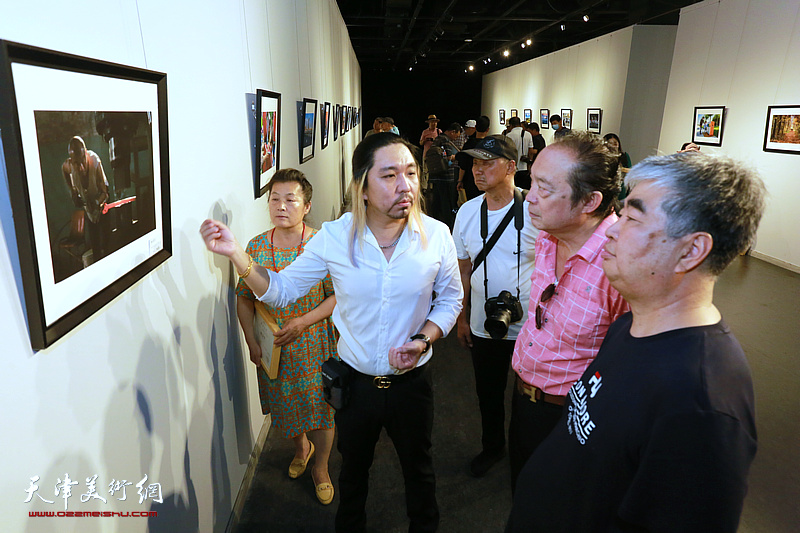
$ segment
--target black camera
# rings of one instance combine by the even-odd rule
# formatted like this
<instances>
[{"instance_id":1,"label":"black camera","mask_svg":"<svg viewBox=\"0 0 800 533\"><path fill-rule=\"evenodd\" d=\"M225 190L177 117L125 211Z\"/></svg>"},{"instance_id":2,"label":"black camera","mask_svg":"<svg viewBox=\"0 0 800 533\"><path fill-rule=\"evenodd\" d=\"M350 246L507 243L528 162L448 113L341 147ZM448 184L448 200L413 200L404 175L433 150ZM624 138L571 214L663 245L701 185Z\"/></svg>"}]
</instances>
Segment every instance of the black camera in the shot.
<instances>
[{"instance_id":1,"label":"black camera","mask_svg":"<svg viewBox=\"0 0 800 533\"><path fill-rule=\"evenodd\" d=\"M510 323L520 321L523 316L523 310L519 299L508 291L502 290L497 297L486 299L485 306L486 319L483 326L490 335L492 339L498 340L506 336Z\"/></svg>"}]
</instances>

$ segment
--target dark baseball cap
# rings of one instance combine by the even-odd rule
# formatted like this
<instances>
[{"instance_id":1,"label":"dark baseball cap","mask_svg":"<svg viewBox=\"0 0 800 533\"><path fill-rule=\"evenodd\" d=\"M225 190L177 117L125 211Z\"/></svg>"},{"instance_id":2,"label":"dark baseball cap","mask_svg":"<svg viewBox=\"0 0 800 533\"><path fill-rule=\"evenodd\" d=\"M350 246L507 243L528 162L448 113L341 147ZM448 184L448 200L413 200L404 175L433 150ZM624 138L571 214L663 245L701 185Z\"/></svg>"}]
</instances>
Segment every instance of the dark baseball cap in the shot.
<instances>
[{"instance_id":1,"label":"dark baseball cap","mask_svg":"<svg viewBox=\"0 0 800 533\"><path fill-rule=\"evenodd\" d=\"M474 148L461 152L481 160L490 160L502 157L516 162L517 154L517 150L516 146L512 140L503 135L491 135L479 140Z\"/></svg>"}]
</instances>

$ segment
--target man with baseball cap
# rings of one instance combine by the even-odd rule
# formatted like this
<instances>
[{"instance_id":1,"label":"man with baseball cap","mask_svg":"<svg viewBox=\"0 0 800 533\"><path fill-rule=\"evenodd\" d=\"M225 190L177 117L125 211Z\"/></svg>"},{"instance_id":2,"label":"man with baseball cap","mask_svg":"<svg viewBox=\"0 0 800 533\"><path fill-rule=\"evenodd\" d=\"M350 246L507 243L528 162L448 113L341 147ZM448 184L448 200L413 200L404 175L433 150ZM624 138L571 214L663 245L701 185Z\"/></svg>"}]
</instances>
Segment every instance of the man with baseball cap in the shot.
<instances>
[{"instance_id":1,"label":"man with baseball cap","mask_svg":"<svg viewBox=\"0 0 800 533\"><path fill-rule=\"evenodd\" d=\"M517 335L526 319L532 273L534 266L534 245L538 231L527 214L528 204L514 182L517 149L513 141L501 135L492 135L479 140L475 147L459 153L473 157L472 168L476 185L483 194L464 203L457 213L453 233L464 292L464 307L457 321L457 335L460 343L471 352L482 424L482 450L470 463L470 472L477 477L482 476L506 454L504 397L509 366Z\"/></svg>"},{"instance_id":2,"label":"man with baseball cap","mask_svg":"<svg viewBox=\"0 0 800 533\"><path fill-rule=\"evenodd\" d=\"M471 199L480 195L481 191L475 186L474 177L472 171L473 158L465 151L475 147L483 138L487 137L490 126L490 120L487 116L483 115L476 121L469 120L467 124L473 123L474 135L469 136L460 153L456 154L456 160L459 165L459 174L457 184L457 189L465 191L467 199Z\"/></svg>"},{"instance_id":3,"label":"man with baseball cap","mask_svg":"<svg viewBox=\"0 0 800 533\"><path fill-rule=\"evenodd\" d=\"M468 120L465 124L457 139L453 142L459 150L463 150L466 142L470 137L474 135L476 130L475 128L476 124L476 120Z\"/></svg>"}]
</instances>

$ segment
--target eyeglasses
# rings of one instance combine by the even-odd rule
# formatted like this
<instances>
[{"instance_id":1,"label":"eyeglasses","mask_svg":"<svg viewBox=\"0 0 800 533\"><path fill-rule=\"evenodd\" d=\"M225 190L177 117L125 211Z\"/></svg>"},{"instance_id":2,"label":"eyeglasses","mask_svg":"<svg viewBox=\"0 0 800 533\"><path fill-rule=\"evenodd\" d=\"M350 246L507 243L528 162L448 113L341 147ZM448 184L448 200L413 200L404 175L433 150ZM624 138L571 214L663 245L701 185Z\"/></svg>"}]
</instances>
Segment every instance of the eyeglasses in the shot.
<instances>
[{"instance_id":1,"label":"eyeglasses","mask_svg":"<svg viewBox=\"0 0 800 533\"><path fill-rule=\"evenodd\" d=\"M543 320L544 309L541 304L546 302L550 300L555 293L556 283L552 283L544 289L542 293L538 304L536 309L535 316L535 324L537 329L541 329L543 327L544 319Z\"/></svg>"}]
</instances>

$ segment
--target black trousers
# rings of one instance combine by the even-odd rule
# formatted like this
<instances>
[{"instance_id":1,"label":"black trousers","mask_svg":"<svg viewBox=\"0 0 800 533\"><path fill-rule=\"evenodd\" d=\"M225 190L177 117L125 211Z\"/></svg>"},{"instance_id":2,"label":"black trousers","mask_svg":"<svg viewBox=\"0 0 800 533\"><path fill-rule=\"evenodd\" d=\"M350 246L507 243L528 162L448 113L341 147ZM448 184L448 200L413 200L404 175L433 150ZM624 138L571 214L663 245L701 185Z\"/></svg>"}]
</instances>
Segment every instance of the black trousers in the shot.
<instances>
[{"instance_id":1,"label":"black trousers","mask_svg":"<svg viewBox=\"0 0 800 533\"><path fill-rule=\"evenodd\" d=\"M413 371L414 375L385 389L379 389L369 379L357 378L352 381L350 405L334 414L338 433L338 449L342 457L342 465L339 480L340 501L335 520L336 531L342 533L356 533L365 531L366 525L365 507L368 491L369 471L373 460L375 447L383 427L394 444L404 476L407 513L410 519L409 532L435 532L438 526L439 512L435 494L435 480L431 450L431 437L434 411L432 381L429 365L424 365Z\"/></svg>"},{"instance_id":2,"label":"black trousers","mask_svg":"<svg viewBox=\"0 0 800 533\"><path fill-rule=\"evenodd\" d=\"M473 344L471 351L472 360L475 376L476 388L481 416L483 450L490 453L502 450L505 446L505 416L504 401L506 385L508 380L508 371L516 340L497 340L472 336Z\"/></svg>"},{"instance_id":3,"label":"black trousers","mask_svg":"<svg viewBox=\"0 0 800 533\"><path fill-rule=\"evenodd\" d=\"M452 180L444 180L431 178L429 182L432 186L432 204L428 215L446 224L452 230L455 219L455 213L457 206L457 195L456 182Z\"/></svg>"},{"instance_id":4,"label":"black trousers","mask_svg":"<svg viewBox=\"0 0 800 533\"><path fill-rule=\"evenodd\" d=\"M527 461L541 442L549 435L561 418L564 407L542 401L532 402L529 397L519 392L514 385L512 396L512 410L509 431L509 454L511 473L511 483L512 493L514 492L519 474Z\"/></svg>"},{"instance_id":5,"label":"black trousers","mask_svg":"<svg viewBox=\"0 0 800 533\"><path fill-rule=\"evenodd\" d=\"M532 182L529 170L521 170L516 172L514 178L515 186L520 188L524 190L530 190Z\"/></svg>"}]
</instances>

